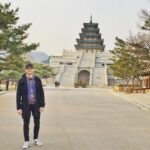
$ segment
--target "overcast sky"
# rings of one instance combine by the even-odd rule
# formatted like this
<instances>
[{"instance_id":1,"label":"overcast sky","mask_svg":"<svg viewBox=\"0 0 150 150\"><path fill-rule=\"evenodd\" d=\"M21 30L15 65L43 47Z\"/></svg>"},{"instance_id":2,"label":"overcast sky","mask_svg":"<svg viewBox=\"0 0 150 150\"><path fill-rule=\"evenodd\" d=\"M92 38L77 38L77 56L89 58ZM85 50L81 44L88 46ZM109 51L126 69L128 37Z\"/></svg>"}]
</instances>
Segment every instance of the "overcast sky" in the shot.
<instances>
[{"instance_id":1,"label":"overcast sky","mask_svg":"<svg viewBox=\"0 0 150 150\"><path fill-rule=\"evenodd\" d=\"M83 26L83 22L89 22L91 13L92 13L93 17L93 22L99 23L100 29L106 45L106 50L110 50L114 47L115 37L117 36L121 38L127 38L130 30L135 34L138 30L137 25L139 21L138 15L140 14L140 9L149 9L150 5L149 0L0 0L0 2L11 2L13 8L19 7L20 9L19 13L20 19L20 23L27 23L31 22L33 24L29 32L30 35L27 42L40 42L40 46L38 50L45 52L49 55L54 54L58 54L60 55L63 49L74 50L74 46L76 43L76 38L79 38L79 34Z\"/></svg>"}]
</instances>

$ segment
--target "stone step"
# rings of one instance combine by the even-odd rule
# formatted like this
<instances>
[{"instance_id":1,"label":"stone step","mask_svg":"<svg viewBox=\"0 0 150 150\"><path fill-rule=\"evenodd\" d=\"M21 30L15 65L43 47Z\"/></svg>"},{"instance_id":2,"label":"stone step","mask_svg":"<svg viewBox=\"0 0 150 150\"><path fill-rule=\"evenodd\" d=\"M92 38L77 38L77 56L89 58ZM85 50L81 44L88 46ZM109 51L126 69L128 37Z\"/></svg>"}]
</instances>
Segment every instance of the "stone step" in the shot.
<instances>
[{"instance_id":1,"label":"stone step","mask_svg":"<svg viewBox=\"0 0 150 150\"><path fill-rule=\"evenodd\" d=\"M65 86L70 85L71 85L75 82L73 81L74 79L74 75L76 67L66 67L66 68L61 78L60 84Z\"/></svg>"}]
</instances>

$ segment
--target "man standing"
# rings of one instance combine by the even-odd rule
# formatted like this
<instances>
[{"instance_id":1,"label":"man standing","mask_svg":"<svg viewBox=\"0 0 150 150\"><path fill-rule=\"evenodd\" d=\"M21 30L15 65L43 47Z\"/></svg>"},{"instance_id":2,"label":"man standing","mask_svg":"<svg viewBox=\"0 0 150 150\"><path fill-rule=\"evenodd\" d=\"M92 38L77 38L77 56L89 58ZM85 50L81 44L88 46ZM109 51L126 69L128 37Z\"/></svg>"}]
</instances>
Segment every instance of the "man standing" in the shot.
<instances>
[{"instance_id":1,"label":"man standing","mask_svg":"<svg viewBox=\"0 0 150 150\"><path fill-rule=\"evenodd\" d=\"M1 88L2 81L0 79L0 93L2 90L2 86Z\"/></svg>"},{"instance_id":2,"label":"man standing","mask_svg":"<svg viewBox=\"0 0 150 150\"><path fill-rule=\"evenodd\" d=\"M9 89L9 79L7 79L6 82L6 91L10 90Z\"/></svg>"},{"instance_id":3,"label":"man standing","mask_svg":"<svg viewBox=\"0 0 150 150\"><path fill-rule=\"evenodd\" d=\"M22 147L24 149L30 148L29 147L29 126L31 114L31 112L34 120L34 144L40 146L43 144L38 140L38 136L40 127L40 113L44 111L45 101L43 88L42 83L40 78L35 75L34 74L33 64L27 64L25 68L25 73L19 81L18 84L16 96L16 102L18 114L22 116L24 124L23 127L24 135L24 139L25 141Z\"/></svg>"}]
</instances>

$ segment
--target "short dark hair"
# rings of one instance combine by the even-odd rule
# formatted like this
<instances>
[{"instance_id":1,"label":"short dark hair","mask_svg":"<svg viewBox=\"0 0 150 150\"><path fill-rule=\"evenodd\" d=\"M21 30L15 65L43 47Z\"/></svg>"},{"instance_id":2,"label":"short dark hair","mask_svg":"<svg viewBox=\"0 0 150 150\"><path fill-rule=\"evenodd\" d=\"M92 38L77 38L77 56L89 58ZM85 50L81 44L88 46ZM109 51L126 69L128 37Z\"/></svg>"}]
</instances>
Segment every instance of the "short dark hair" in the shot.
<instances>
[{"instance_id":1,"label":"short dark hair","mask_svg":"<svg viewBox=\"0 0 150 150\"><path fill-rule=\"evenodd\" d=\"M34 64L29 63L30 64L26 64L25 69L33 68L32 69L34 68L33 65Z\"/></svg>"}]
</instances>

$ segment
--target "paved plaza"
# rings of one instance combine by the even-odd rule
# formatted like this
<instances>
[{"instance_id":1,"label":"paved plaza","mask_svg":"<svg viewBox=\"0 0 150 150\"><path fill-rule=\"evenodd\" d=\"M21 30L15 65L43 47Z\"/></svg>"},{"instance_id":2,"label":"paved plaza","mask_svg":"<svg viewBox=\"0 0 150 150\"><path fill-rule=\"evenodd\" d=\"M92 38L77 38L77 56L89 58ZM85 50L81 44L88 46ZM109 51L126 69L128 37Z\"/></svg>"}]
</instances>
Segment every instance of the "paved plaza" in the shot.
<instances>
[{"instance_id":1,"label":"paved plaza","mask_svg":"<svg viewBox=\"0 0 150 150\"><path fill-rule=\"evenodd\" d=\"M32 131L33 125L31 122L31 128L30 132L31 144L30 150L42 149L45 150L150 150L150 112L143 111L133 104L114 94L108 89L67 89L63 88L59 89L49 88L45 88L46 100L46 106L45 111L42 115L41 122L40 138L44 145L41 147L37 147L32 144ZM6 94L0 95L0 150L20 150L22 146L23 142L22 121L21 117L17 114L16 110L15 97L15 93L11 92Z\"/></svg>"}]
</instances>

